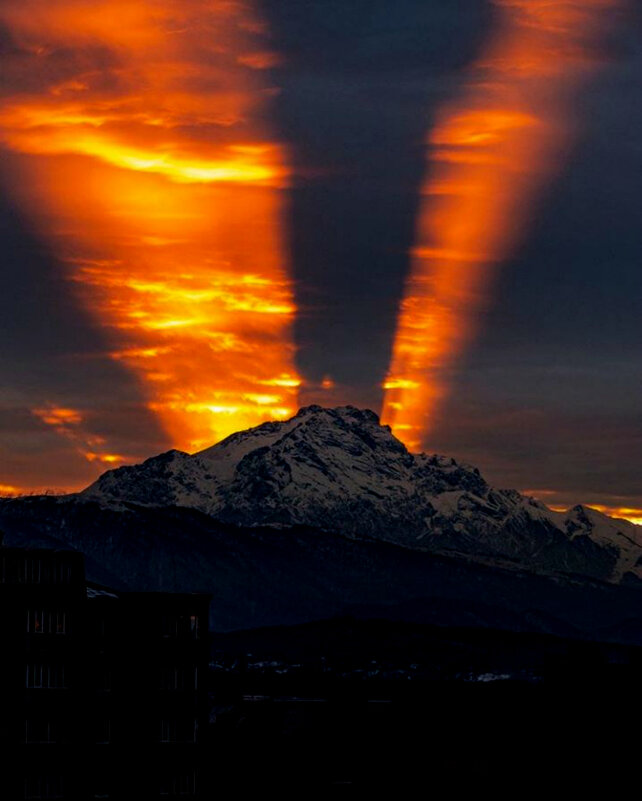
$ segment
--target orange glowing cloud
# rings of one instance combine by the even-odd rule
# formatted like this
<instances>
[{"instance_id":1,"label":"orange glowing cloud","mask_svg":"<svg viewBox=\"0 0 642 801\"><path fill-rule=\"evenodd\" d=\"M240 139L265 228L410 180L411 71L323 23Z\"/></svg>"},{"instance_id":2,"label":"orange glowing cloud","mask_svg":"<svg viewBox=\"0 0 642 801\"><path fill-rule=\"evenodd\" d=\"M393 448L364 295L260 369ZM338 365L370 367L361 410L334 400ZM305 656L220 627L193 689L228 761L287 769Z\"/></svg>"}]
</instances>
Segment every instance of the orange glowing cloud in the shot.
<instances>
[{"instance_id":1,"label":"orange glowing cloud","mask_svg":"<svg viewBox=\"0 0 642 801\"><path fill-rule=\"evenodd\" d=\"M5 496L12 497L17 496L21 494L21 490L17 487L12 485L4 484L0 484L0 496Z\"/></svg>"},{"instance_id":2,"label":"orange glowing cloud","mask_svg":"<svg viewBox=\"0 0 642 801\"><path fill-rule=\"evenodd\" d=\"M613 518L626 520L637 525L642 526L642 509L629 507L608 506L604 505L590 503L588 507ZM555 505L549 507L555 511L562 512L569 511L566 506Z\"/></svg>"},{"instance_id":3,"label":"orange glowing cloud","mask_svg":"<svg viewBox=\"0 0 642 801\"><path fill-rule=\"evenodd\" d=\"M528 215L545 184L556 171L563 147L571 132L572 122L567 111L570 96L594 69L593 46L606 14L619 5L619 0L494 0L499 16L496 30L474 67L462 95L442 110L428 143L430 167L423 188L410 273L401 307L388 376L382 417L411 449L419 449L435 422L435 412L449 385L449 372L474 333L479 313L489 296L496 265L509 254L528 221Z\"/></svg>"},{"instance_id":4,"label":"orange glowing cloud","mask_svg":"<svg viewBox=\"0 0 642 801\"><path fill-rule=\"evenodd\" d=\"M103 437L88 433L84 416L79 410L69 408L57 407L51 405L46 407L33 409L32 413L44 423L52 427L74 445L74 449L88 461L109 465L114 465L124 461L124 456L107 452L107 443Z\"/></svg>"},{"instance_id":5,"label":"orange glowing cloud","mask_svg":"<svg viewBox=\"0 0 642 801\"><path fill-rule=\"evenodd\" d=\"M193 451L244 427L295 412L300 379L295 371L291 324L295 309L283 236L283 192L288 174L286 155L266 124L266 104L273 93L264 70L276 62L249 2L154 0L6 0L0 12L16 46L5 65L12 89L0 112L0 143L11 162L13 195L66 266L68 282L107 336L110 355L138 376L142 393L175 446ZM65 419L61 408L33 411L45 422L79 444L79 420ZM110 452L107 442L99 450L83 443L83 453L102 463L117 463L124 457Z\"/></svg>"},{"instance_id":6,"label":"orange glowing cloud","mask_svg":"<svg viewBox=\"0 0 642 801\"><path fill-rule=\"evenodd\" d=\"M642 509L627 507L614 507L592 504L591 507L602 513L615 518L621 518L638 525L642 526Z\"/></svg>"}]
</instances>

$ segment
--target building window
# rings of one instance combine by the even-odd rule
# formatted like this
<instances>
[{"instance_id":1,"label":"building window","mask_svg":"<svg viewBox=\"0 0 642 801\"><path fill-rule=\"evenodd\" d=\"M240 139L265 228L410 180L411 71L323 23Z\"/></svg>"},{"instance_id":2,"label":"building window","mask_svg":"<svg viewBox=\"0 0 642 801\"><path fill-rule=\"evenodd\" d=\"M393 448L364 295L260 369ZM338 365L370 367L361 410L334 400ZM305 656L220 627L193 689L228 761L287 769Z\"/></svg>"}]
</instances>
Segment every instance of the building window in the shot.
<instances>
[{"instance_id":1,"label":"building window","mask_svg":"<svg viewBox=\"0 0 642 801\"><path fill-rule=\"evenodd\" d=\"M54 563L53 578L54 583L60 583L65 584L70 583L72 571L71 566L68 562L61 560L56 560Z\"/></svg>"},{"instance_id":2,"label":"building window","mask_svg":"<svg viewBox=\"0 0 642 801\"><path fill-rule=\"evenodd\" d=\"M26 670L26 688L42 688L44 685L43 681L46 674L46 666L42 664L28 664Z\"/></svg>"},{"instance_id":3,"label":"building window","mask_svg":"<svg viewBox=\"0 0 642 801\"><path fill-rule=\"evenodd\" d=\"M51 743L56 742L53 725L50 720L34 719L28 719L25 723L25 743Z\"/></svg>"},{"instance_id":4,"label":"building window","mask_svg":"<svg viewBox=\"0 0 642 801\"><path fill-rule=\"evenodd\" d=\"M176 742L176 721L168 719L161 720L160 733L160 742Z\"/></svg>"},{"instance_id":5,"label":"building window","mask_svg":"<svg viewBox=\"0 0 642 801\"><path fill-rule=\"evenodd\" d=\"M174 615L163 615L161 623L161 632L164 637L177 637L181 632L181 620L180 616Z\"/></svg>"},{"instance_id":6,"label":"building window","mask_svg":"<svg viewBox=\"0 0 642 801\"><path fill-rule=\"evenodd\" d=\"M161 620L161 634L166 637L190 636L196 639L199 635L200 622L198 616L194 615L164 615Z\"/></svg>"},{"instance_id":7,"label":"building window","mask_svg":"<svg viewBox=\"0 0 642 801\"><path fill-rule=\"evenodd\" d=\"M192 796L195 794L196 786L195 776L194 772L187 772L189 773L165 775L161 780L160 791L160 797L173 796Z\"/></svg>"},{"instance_id":8,"label":"building window","mask_svg":"<svg viewBox=\"0 0 642 801\"><path fill-rule=\"evenodd\" d=\"M25 583L41 583L43 569L42 560L34 558L26 558L23 562L23 570L22 581Z\"/></svg>"},{"instance_id":9,"label":"building window","mask_svg":"<svg viewBox=\"0 0 642 801\"><path fill-rule=\"evenodd\" d=\"M197 741L198 725L197 720L190 718L182 719L165 719L161 720L160 733L160 742L180 743L193 743Z\"/></svg>"},{"instance_id":10,"label":"building window","mask_svg":"<svg viewBox=\"0 0 642 801\"><path fill-rule=\"evenodd\" d=\"M66 683L65 666L57 664L29 663L26 668L26 687L37 689L66 689L67 685Z\"/></svg>"},{"instance_id":11,"label":"building window","mask_svg":"<svg viewBox=\"0 0 642 801\"><path fill-rule=\"evenodd\" d=\"M183 690L183 674L181 669L176 667L166 667L161 668L160 683L160 689L165 690Z\"/></svg>"},{"instance_id":12,"label":"building window","mask_svg":"<svg viewBox=\"0 0 642 801\"><path fill-rule=\"evenodd\" d=\"M174 666L170 666L161 668L159 686L161 690L172 691L197 690L197 681L196 668L192 667Z\"/></svg>"},{"instance_id":13,"label":"building window","mask_svg":"<svg viewBox=\"0 0 642 801\"><path fill-rule=\"evenodd\" d=\"M69 584L72 577L72 564L60 558L54 559L35 557L31 556L19 560L11 559L3 559L1 566L0 564L2 581L14 581L27 584L45 584L49 583L62 584Z\"/></svg>"},{"instance_id":14,"label":"building window","mask_svg":"<svg viewBox=\"0 0 642 801\"><path fill-rule=\"evenodd\" d=\"M35 776L31 775L25 778L24 795L24 799L54 799L63 798L64 793L63 780L63 776Z\"/></svg>"},{"instance_id":15,"label":"building window","mask_svg":"<svg viewBox=\"0 0 642 801\"><path fill-rule=\"evenodd\" d=\"M26 626L26 632L36 634L53 634L64 635L68 633L68 617L66 611L36 610L31 609L27 611Z\"/></svg>"}]
</instances>

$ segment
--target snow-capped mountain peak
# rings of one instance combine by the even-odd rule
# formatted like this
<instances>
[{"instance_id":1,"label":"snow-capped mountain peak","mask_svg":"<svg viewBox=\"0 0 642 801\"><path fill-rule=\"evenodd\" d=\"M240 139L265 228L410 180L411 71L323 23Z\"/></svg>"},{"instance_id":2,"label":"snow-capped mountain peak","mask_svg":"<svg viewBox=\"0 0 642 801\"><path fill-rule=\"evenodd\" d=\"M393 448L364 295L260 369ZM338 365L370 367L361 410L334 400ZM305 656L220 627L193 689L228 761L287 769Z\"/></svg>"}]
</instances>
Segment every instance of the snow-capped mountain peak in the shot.
<instances>
[{"instance_id":1,"label":"snow-capped mountain peak","mask_svg":"<svg viewBox=\"0 0 642 801\"><path fill-rule=\"evenodd\" d=\"M338 532L352 538L385 540L408 547L465 555L469 558L499 560L551 571L578 572L612 580L642 576L642 530L633 525L578 506L565 514L552 511L540 502L514 491L492 489L476 469L439 455L411 454L372 411L346 406L331 409L308 405L287 421L269 422L236 434L194 455L172 450L138 465L109 470L80 496L110 505L126 502L152 506L184 506L196 508L222 521L241 525L308 526Z\"/></svg>"}]
</instances>

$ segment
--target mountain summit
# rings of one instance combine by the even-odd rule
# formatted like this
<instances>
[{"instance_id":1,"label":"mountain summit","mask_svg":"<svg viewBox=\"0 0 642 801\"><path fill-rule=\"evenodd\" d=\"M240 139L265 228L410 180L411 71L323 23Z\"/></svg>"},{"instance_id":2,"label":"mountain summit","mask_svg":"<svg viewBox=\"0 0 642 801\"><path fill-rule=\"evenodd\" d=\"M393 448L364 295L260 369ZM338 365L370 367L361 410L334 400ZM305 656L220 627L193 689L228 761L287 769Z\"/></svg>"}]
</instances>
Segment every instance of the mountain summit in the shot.
<instances>
[{"instance_id":1,"label":"mountain summit","mask_svg":"<svg viewBox=\"0 0 642 801\"><path fill-rule=\"evenodd\" d=\"M537 500L514 491L491 488L476 469L444 456L410 453L373 412L348 406L332 408L308 405L287 421L269 422L231 436L207 449L192 455L174 449L137 465L110 470L77 497L113 508L133 504L146 507L187 507L199 510L221 522L247 527L267 526L282 528L301 525L337 533L354 539L386 541L412 549L459 555L469 559L521 566L538 571L574 573L614 581L642 579L642 529L626 521L613 519L587 507L577 506L565 513L554 512Z\"/></svg>"}]
</instances>

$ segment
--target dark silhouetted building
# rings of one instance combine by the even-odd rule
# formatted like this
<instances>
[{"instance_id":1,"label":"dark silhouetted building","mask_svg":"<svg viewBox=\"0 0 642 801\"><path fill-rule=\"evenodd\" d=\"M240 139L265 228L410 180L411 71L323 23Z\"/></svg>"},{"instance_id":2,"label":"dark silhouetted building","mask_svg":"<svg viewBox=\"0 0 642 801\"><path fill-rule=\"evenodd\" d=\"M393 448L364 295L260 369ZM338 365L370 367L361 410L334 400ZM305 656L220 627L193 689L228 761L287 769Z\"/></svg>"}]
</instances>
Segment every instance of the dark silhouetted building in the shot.
<instances>
[{"instance_id":1,"label":"dark silhouetted building","mask_svg":"<svg viewBox=\"0 0 642 801\"><path fill-rule=\"evenodd\" d=\"M0 548L0 624L2 632L0 663L0 739L5 762L0 779L0 799L163 799L200 797L201 744L208 720L206 681L209 657L207 636L209 600L207 595L121 592L86 583L83 556L75 552Z\"/></svg>"}]
</instances>

